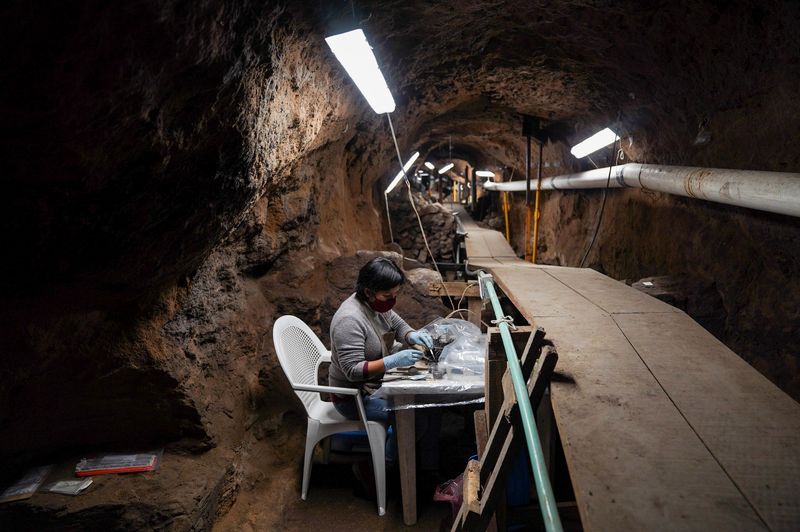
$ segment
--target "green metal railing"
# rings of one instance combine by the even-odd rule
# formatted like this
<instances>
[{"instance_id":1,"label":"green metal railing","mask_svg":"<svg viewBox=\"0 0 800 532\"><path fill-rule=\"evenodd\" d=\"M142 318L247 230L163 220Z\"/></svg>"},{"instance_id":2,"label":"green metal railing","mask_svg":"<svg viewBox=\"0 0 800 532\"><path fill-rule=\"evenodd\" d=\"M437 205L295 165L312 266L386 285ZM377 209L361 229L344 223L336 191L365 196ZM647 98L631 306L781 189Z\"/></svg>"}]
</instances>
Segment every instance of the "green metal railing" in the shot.
<instances>
[{"instance_id":1,"label":"green metal railing","mask_svg":"<svg viewBox=\"0 0 800 532\"><path fill-rule=\"evenodd\" d=\"M547 532L559 532L563 530L546 467L528 393L527 384L524 380L516 351L512 341L509 326L510 319L505 317L499 302L491 275L479 272L479 279L482 296L489 298L493 308L506 355L516 398L520 411L530 460L543 519Z\"/></svg>"}]
</instances>

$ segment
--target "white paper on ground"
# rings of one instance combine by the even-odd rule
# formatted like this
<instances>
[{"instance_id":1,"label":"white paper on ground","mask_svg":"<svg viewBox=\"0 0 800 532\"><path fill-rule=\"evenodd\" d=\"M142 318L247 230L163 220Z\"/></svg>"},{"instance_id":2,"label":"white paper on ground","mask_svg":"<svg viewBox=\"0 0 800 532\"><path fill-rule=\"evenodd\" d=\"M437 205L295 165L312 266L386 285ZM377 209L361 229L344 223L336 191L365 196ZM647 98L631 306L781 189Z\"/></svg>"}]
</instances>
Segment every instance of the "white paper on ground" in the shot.
<instances>
[{"instance_id":1,"label":"white paper on ground","mask_svg":"<svg viewBox=\"0 0 800 532\"><path fill-rule=\"evenodd\" d=\"M45 491L67 495L77 495L91 485L93 481L90 477L86 479L74 480L64 480L55 482L45 487L44 490Z\"/></svg>"},{"instance_id":2,"label":"white paper on ground","mask_svg":"<svg viewBox=\"0 0 800 532\"><path fill-rule=\"evenodd\" d=\"M10 486L0 494L0 502L5 502L25 499L30 497L34 494L44 481L52 468L51 464L45 466L35 467L30 470L19 480L14 484Z\"/></svg>"}]
</instances>

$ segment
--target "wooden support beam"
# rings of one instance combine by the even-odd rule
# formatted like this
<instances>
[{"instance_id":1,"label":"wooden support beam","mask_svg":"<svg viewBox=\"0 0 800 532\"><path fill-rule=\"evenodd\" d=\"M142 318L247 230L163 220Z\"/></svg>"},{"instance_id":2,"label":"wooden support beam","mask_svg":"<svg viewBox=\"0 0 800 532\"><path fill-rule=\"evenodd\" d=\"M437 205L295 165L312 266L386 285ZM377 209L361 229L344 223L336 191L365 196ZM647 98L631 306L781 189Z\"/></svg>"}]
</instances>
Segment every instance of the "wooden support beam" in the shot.
<instances>
[{"instance_id":1,"label":"wooden support beam","mask_svg":"<svg viewBox=\"0 0 800 532\"><path fill-rule=\"evenodd\" d=\"M502 378L507 368L507 360L498 328L490 327L487 332L487 360L484 374L485 384L485 406L487 425L487 430L492 427L497 416L501 410L504 399L502 384ZM523 374L526 378L530 375L543 343L545 334L544 330L540 328L535 329L529 326L519 326L516 331L511 331L512 341L518 354L522 354L522 366ZM524 354L532 352L536 356L528 357Z\"/></svg>"},{"instance_id":2,"label":"wooden support beam","mask_svg":"<svg viewBox=\"0 0 800 532\"><path fill-rule=\"evenodd\" d=\"M478 456L482 456L484 454L488 440L488 426L486 420L486 414L485 410L477 410L473 413L476 441ZM486 532L496 532L499 530L497 522L497 515L495 519L490 522L487 528ZM502 515L500 521L504 522Z\"/></svg>"},{"instance_id":3,"label":"wooden support beam","mask_svg":"<svg viewBox=\"0 0 800 532\"><path fill-rule=\"evenodd\" d=\"M416 492L416 465L412 452L415 448L416 443L415 432L415 419L413 409L401 408L395 411L397 441L398 449L398 463L400 470L402 500L404 521L407 526L416 524L417 506L416 496L409 495ZM401 406L413 403L413 396L397 396L395 400L396 404Z\"/></svg>"},{"instance_id":4,"label":"wooden support beam","mask_svg":"<svg viewBox=\"0 0 800 532\"><path fill-rule=\"evenodd\" d=\"M479 513L481 505L480 498L480 462L476 460L470 460L468 464L464 477L463 492L463 503L469 512Z\"/></svg>"},{"instance_id":5,"label":"wooden support beam","mask_svg":"<svg viewBox=\"0 0 800 532\"><path fill-rule=\"evenodd\" d=\"M465 481L464 502L453 526L452 531L485 531L501 501L501 496L505 480L515 458L524 445L524 438L520 410L514 395L504 400L504 415L496 419L491 432L485 453L483 454L478 469L472 468L472 475L477 474L481 489L477 491L480 500L476 512L474 500L468 500L467 496L475 492L474 478L470 478L470 491L467 492ZM536 366L536 378L525 375L532 408L537 409L549 384L558 356L553 347L547 346L542 349L542 363ZM534 334L524 355L522 367L534 369L531 359L537 357L540 345L533 349L535 338L543 339L543 334Z\"/></svg>"},{"instance_id":6,"label":"wooden support beam","mask_svg":"<svg viewBox=\"0 0 800 532\"><path fill-rule=\"evenodd\" d=\"M443 282L433 282L428 285L428 292L430 296L446 297L448 294L457 302L462 296L466 298L480 298L480 292L478 284L474 282L473 283L447 281Z\"/></svg>"},{"instance_id":7,"label":"wooden support beam","mask_svg":"<svg viewBox=\"0 0 800 532\"><path fill-rule=\"evenodd\" d=\"M540 404L535 416L544 458L547 467L548 475L552 482L554 479L555 454L557 445L556 438L555 419L553 413L549 390L545 394Z\"/></svg>"},{"instance_id":8,"label":"wooden support beam","mask_svg":"<svg viewBox=\"0 0 800 532\"><path fill-rule=\"evenodd\" d=\"M482 309L482 300L479 298L472 297L468 299L469 321L477 326L482 329L481 319Z\"/></svg>"},{"instance_id":9,"label":"wooden support beam","mask_svg":"<svg viewBox=\"0 0 800 532\"><path fill-rule=\"evenodd\" d=\"M507 447L506 440L513 430L508 417L497 419L500 411L508 411L509 405L516 405L516 398L512 390L503 395L503 376L506 372L506 359L497 328L490 328L487 337L487 366L485 371L486 385L486 409L475 414L476 433L482 464L493 464L488 468L479 471L479 484L485 485L494 469L503 448ZM534 331L529 327L522 327L512 333L512 340L522 357L521 366L523 377L528 381L544 344L544 329L538 328ZM497 513L497 528L503 530L505 525L504 491L501 486L493 487L492 509ZM463 505L455 523L463 523L469 512ZM503 442L502 446L498 443L487 447L485 434L490 425L493 433L488 437L490 441Z\"/></svg>"},{"instance_id":10,"label":"wooden support beam","mask_svg":"<svg viewBox=\"0 0 800 532\"><path fill-rule=\"evenodd\" d=\"M482 456L484 452L488 439L488 432L486 420L486 414L485 410L476 410L473 414L477 449L478 456Z\"/></svg>"}]
</instances>

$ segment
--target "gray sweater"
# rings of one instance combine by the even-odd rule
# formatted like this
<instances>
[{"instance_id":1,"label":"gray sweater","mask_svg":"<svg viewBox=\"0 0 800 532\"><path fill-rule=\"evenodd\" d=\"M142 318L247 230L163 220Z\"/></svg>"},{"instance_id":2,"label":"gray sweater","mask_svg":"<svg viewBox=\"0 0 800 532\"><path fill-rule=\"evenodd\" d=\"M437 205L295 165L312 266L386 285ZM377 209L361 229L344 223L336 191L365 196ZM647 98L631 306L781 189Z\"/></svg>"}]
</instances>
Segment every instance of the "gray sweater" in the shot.
<instances>
[{"instance_id":1,"label":"gray sweater","mask_svg":"<svg viewBox=\"0 0 800 532\"><path fill-rule=\"evenodd\" d=\"M383 313L376 313L367 304L362 302L353 294L343 302L333 317L330 328L332 361L329 370L329 386L365 389L374 389L380 386L380 375L367 379L366 374L366 361L379 360L382 356L381 339L375 329L382 333L394 330L396 340L406 344L406 335L414 330L393 310Z\"/></svg>"}]
</instances>

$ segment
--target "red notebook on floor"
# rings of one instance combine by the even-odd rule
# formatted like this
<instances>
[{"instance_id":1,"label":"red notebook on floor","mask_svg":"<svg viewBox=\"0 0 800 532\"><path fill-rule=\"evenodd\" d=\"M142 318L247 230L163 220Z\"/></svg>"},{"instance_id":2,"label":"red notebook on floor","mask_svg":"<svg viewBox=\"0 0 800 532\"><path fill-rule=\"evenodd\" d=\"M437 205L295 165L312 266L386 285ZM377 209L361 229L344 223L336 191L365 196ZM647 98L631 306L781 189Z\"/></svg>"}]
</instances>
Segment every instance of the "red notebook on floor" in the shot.
<instances>
[{"instance_id":1,"label":"red notebook on floor","mask_svg":"<svg viewBox=\"0 0 800 532\"><path fill-rule=\"evenodd\" d=\"M109 454L91 458L84 458L76 465L75 474L79 477L104 474L113 474L154 471L158 466L159 457L158 453L142 453L140 454Z\"/></svg>"}]
</instances>

